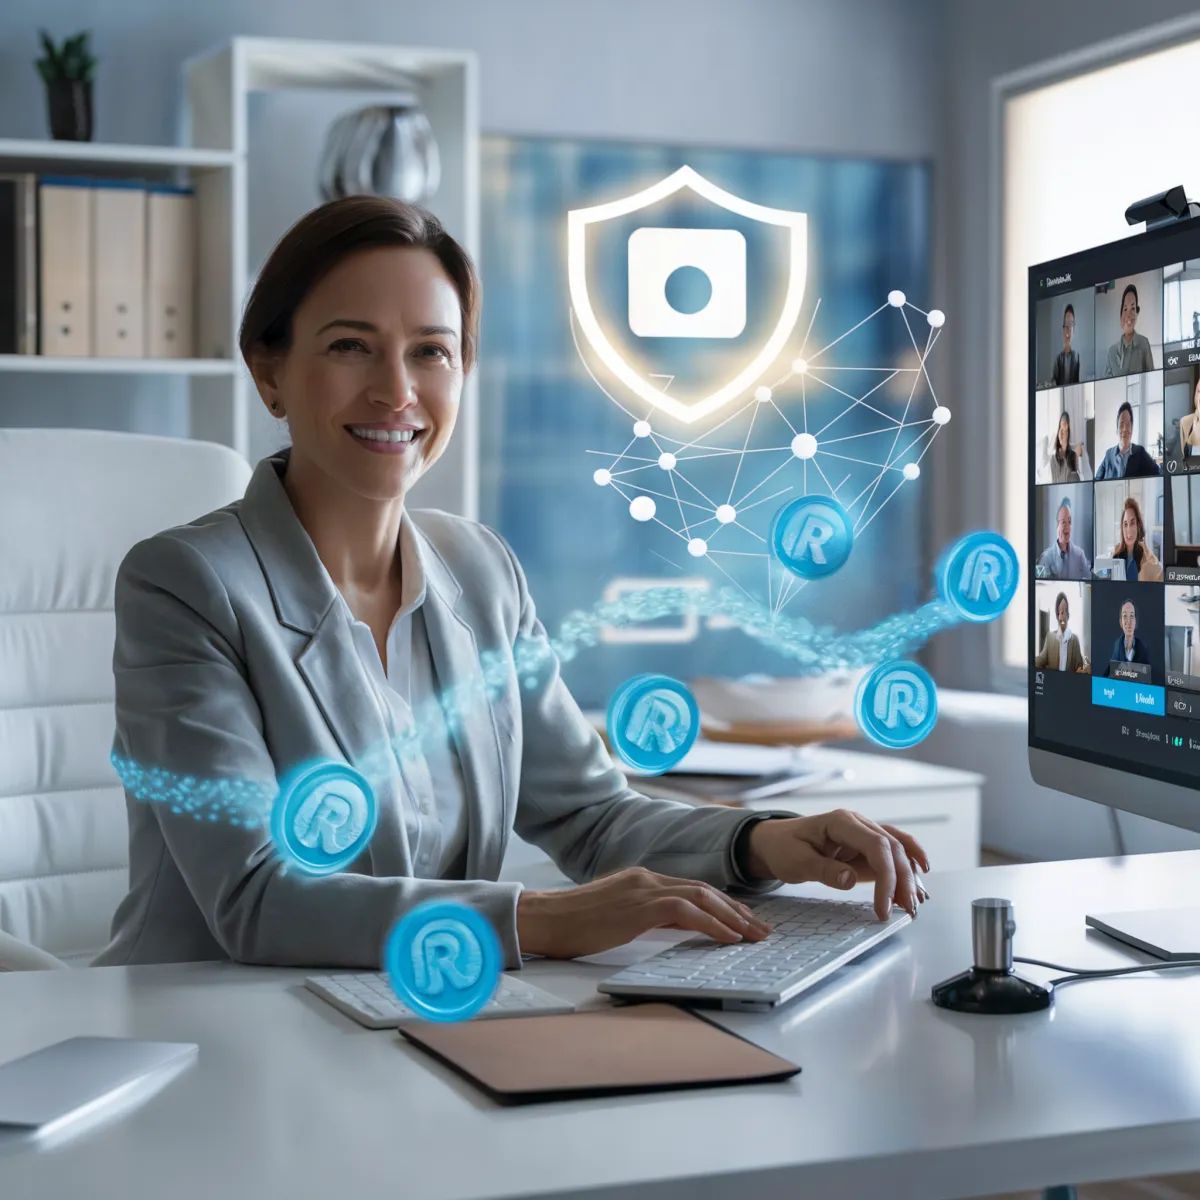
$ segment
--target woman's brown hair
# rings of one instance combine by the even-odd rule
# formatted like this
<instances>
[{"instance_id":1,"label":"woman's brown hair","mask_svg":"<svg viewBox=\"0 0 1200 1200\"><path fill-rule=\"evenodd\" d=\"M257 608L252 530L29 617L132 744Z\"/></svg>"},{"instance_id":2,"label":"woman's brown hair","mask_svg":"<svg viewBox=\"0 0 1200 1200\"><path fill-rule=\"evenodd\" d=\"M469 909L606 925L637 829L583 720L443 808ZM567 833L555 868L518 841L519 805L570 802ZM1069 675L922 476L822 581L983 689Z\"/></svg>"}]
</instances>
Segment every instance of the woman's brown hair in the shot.
<instances>
[{"instance_id":1,"label":"woman's brown hair","mask_svg":"<svg viewBox=\"0 0 1200 1200\"><path fill-rule=\"evenodd\" d=\"M1130 495L1125 501L1122 509L1120 525L1121 529L1121 536L1112 553L1113 557L1125 557L1125 551L1123 533L1123 527L1126 509L1132 509L1137 523L1137 534L1133 551L1134 558L1140 567L1143 557L1142 544L1146 535L1144 522L1138 501Z\"/></svg>"},{"instance_id":2,"label":"woman's brown hair","mask_svg":"<svg viewBox=\"0 0 1200 1200\"><path fill-rule=\"evenodd\" d=\"M297 221L277 243L256 277L239 329L239 351L249 367L253 351L286 351L291 346L293 315L314 286L347 256L370 247L403 246L429 250L437 257L458 293L462 323L461 356L464 372L469 372L476 361L481 290L477 272L467 252L444 228L439 219L426 209L393 198L373 195L354 195L322 204Z\"/></svg>"}]
</instances>

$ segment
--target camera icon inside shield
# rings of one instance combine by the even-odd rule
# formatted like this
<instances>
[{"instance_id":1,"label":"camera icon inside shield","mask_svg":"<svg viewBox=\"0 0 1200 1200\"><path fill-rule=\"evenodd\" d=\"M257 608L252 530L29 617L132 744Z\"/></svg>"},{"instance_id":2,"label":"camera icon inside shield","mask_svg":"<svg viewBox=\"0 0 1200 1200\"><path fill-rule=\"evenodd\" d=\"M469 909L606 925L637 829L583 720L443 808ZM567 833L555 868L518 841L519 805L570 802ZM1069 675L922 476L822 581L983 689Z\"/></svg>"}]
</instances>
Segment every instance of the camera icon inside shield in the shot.
<instances>
[{"instance_id":1,"label":"camera icon inside shield","mask_svg":"<svg viewBox=\"0 0 1200 1200\"><path fill-rule=\"evenodd\" d=\"M738 230L644 227L633 231L628 240L628 318L631 331L638 337L681 338L738 338L746 326L746 240Z\"/></svg>"}]
</instances>

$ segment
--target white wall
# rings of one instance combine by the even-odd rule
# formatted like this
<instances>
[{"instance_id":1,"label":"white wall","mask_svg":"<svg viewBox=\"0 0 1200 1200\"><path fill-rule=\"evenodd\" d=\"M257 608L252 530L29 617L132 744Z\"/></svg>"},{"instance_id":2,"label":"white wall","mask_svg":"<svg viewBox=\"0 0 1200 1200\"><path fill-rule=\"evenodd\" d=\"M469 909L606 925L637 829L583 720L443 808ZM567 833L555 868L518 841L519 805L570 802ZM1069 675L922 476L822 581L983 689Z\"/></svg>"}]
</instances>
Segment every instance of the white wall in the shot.
<instances>
[{"instance_id":1,"label":"white wall","mask_svg":"<svg viewBox=\"0 0 1200 1200\"><path fill-rule=\"evenodd\" d=\"M1054 5L1038 0L946 0L943 36L950 49L944 78L945 138L939 158L944 167L939 198L945 215L947 311L957 321L958 335L952 348L950 395L956 417L942 433L950 436L945 459L935 477L935 535L940 542L989 522L991 495L979 482L980 468L989 462L984 384L988 367L988 337L999 290L989 275L988 209L991 81L995 77L1196 11L1194 0L1064 0ZM989 745L1003 746L1003 760L1018 767L1004 783L1014 794L1009 812L1001 795L984 831L1017 854L1040 853L1062 858L1103 852L1114 845L1104 808L1029 784L1022 736L963 742L964 752L987 755ZM982 687L988 680L987 627L942 633L933 649L936 676L941 686ZM1124 814L1120 819L1130 852L1200 846L1200 837ZM1193 196L1200 195L1199 178L1164 181L1185 183Z\"/></svg>"},{"instance_id":2,"label":"white wall","mask_svg":"<svg viewBox=\"0 0 1200 1200\"><path fill-rule=\"evenodd\" d=\"M171 142L179 63L190 54L237 34L382 41L475 49L481 58L481 116L484 132L589 136L928 159L935 163L934 296L949 318L934 370L934 383L954 412L928 492L937 546L989 520L989 497L979 478L988 458L983 383L988 361L988 306L996 297L988 272L989 80L999 74L1193 10L1192 0L1004 0L691 0L338 0L215 0L186 6L158 0L56 0L8 0L0 6L0 136L45 137L43 90L33 66L39 24L58 37L89 27L99 57L97 141ZM0 424L88 425L182 434L187 426L182 398L159 380L0 377ZM930 650L943 686L985 686L987 679L986 631L979 628L942 634ZM1074 800L1062 812L1055 849L1108 846L1103 810ZM274 164L264 160L255 169L268 178ZM1200 194L1200 179L1183 181Z\"/></svg>"},{"instance_id":3,"label":"white wall","mask_svg":"<svg viewBox=\"0 0 1200 1200\"><path fill-rule=\"evenodd\" d=\"M178 66L185 57L237 34L386 42L474 49L481 60L481 120L483 131L538 135L569 135L932 159L939 141L938 50L939 0L738 0L438 0L435 4L401 0L217 0L189 5L153 0L57 0L51 7L29 0L0 3L0 136L46 137L43 89L32 63L38 52L36 29L45 24L56 38L88 28L98 57L96 141L173 142ZM185 435L186 408L181 387L168 380L0 377L0 425L92 425ZM259 211L253 220L251 255L257 261L281 230ZM254 164L260 181L286 170L287 142L278 138L278 157ZM268 437L269 426L257 421L256 432ZM280 213L281 227L296 214Z\"/></svg>"},{"instance_id":4,"label":"white wall","mask_svg":"<svg viewBox=\"0 0 1200 1200\"><path fill-rule=\"evenodd\" d=\"M997 281L989 277L989 179L991 82L993 78L1196 11L1194 0L1067 0L1052 5L1039 0L946 0L943 37L950 51L945 62L943 102L946 120L940 158L943 168L939 199L944 215L940 226L945 235L947 311L958 332L948 354L949 398L955 417L940 436L948 437L936 476L932 471L935 541L947 542L963 531L988 524L993 497L979 479L997 451L988 444L987 380L991 315L999 298ZM940 636L932 651L936 678L950 688L988 686L988 642L991 626L956 629ZM1200 195L1200 178L1163 183L1186 182L1193 195ZM1102 111L1087 118L1103 124Z\"/></svg>"}]
</instances>

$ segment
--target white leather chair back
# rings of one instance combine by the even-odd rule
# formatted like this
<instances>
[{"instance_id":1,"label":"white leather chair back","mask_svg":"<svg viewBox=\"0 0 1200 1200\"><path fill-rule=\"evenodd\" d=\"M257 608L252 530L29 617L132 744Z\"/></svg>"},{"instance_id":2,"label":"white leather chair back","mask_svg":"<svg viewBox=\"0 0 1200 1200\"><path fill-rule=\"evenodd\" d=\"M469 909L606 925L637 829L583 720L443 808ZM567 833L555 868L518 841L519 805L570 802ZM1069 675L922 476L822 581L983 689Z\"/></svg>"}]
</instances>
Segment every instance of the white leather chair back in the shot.
<instances>
[{"instance_id":1,"label":"white leather chair back","mask_svg":"<svg viewBox=\"0 0 1200 1200\"><path fill-rule=\"evenodd\" d=\"M113 912L128 886L128 845L124 793L109 760L114 729L113 644L115 575L132 544L163 529L188 522L243 495L252 470L243 458L227 447L202 441L79 429L0 429L0 929L76 965L85 963L108 942Z\"/></svg>"}]
</instances>

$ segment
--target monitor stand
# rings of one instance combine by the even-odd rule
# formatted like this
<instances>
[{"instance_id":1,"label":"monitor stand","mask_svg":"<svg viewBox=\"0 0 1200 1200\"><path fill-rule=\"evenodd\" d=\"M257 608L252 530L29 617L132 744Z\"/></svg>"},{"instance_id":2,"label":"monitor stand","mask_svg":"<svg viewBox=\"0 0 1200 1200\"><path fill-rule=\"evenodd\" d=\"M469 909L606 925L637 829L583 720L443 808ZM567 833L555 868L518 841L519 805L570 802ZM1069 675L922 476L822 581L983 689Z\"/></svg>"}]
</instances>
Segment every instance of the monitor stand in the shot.
<instances>
[{"instance_id":1,"label":"monitor stand","mask_svg":"<svg viewBox=\"0 0 1200 1200\"><path fill-rule=\"evenodd\" d=\"M1169 961L1200 958L1200 908L1171 908L1154 910L1091 914L1086 915L1085 922L1089 926L1160 959Z\"/></svg>"}]
</instances>

